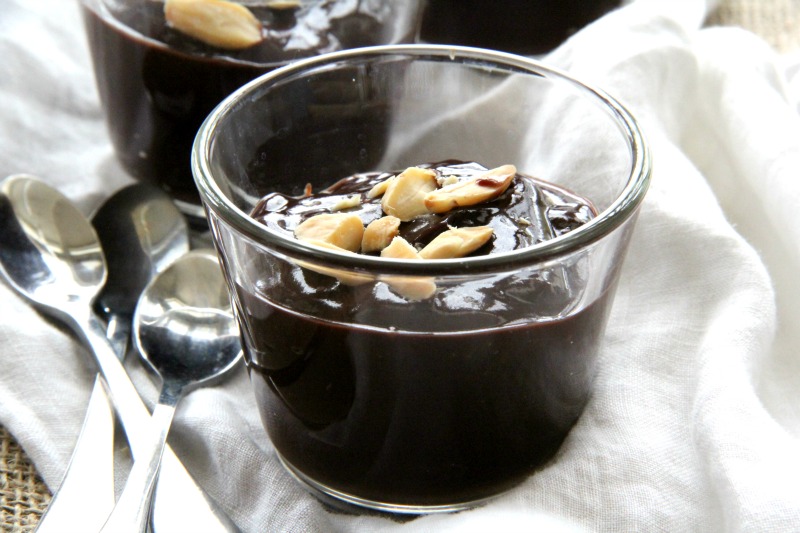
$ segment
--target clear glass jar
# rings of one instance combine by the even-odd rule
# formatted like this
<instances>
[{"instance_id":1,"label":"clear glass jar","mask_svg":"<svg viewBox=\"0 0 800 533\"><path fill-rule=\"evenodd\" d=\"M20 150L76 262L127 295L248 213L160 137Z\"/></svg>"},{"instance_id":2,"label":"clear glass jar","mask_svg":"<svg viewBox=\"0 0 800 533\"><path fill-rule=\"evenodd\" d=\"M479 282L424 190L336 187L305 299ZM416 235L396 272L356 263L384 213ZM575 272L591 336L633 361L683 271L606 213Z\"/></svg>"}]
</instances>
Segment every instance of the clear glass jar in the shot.
<instances>
[{"instance_id":1,"label":"clear glass jar","mask_svg":"<svg viewBox=\"0 0 800 533\"><path fill-rule=\"evenodd\" d=\"M339 49L369 45L405 43L416 41L419 30L423 0L394 0L390 2L352 2L348 0L303 0L295 7L270 6L268 2L243 2L262 24L262 41L246 48L232 50L210 45L174 29L166 20L164 2L149 0L80 0L100 98L106 115L109 132L117 157L126 171L135 178L157 184L169 193L187 215L205 220L190 169L191 146L200 124L217 104L241 85L275 68L297 59Z\"/></svg>"},{"instance_id":2,"label":"clear glass jar","mask_svg":"<svg viewBox=\"0 0 800 533\"><path fill-rule=\"evenodd\" d=\"M289 471L315 491L350 503L393 512L424 513L464 508L511 488L551 459L580 415L591 393L597 354L631 232L651 175L649 152L634 117L614 98L533 60L492 51L445 46L406 45L345 51L302 61L267 74L234 93L212 113L199 132L193 152L193 169L240 323L246 358L259 410L269 436ZM522 173L540 177L591 199L599 212L590 222L562 236L522 249L477 257L415 261L342 253L309 245L259 223L249 215L259 198L273 191L300 194L308 182L316 189L358 172L396 169L450 158L477 161L490 167L513 162ZM398 287L408 283L432 284L434 293L422 299L404 297Z\"/></svg>"}]
</instances>

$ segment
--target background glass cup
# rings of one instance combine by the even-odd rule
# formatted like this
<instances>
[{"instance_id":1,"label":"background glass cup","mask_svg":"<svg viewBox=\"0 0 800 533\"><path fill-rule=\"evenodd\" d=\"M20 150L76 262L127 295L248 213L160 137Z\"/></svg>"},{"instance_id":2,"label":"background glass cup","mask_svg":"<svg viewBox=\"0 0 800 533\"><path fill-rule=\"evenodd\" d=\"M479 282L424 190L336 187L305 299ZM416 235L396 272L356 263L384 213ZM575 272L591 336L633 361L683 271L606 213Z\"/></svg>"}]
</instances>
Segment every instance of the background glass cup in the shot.
<instances>
[{"instance_id":1,"label":"background glass cup","mask_svg":"<svg viewBox=\"0 0 800 533\"><path fill-rule=\"evenodd\" d=\"M555 48L575 32L621 4L621 0L494 0L490 2L483 0L427 0L427 6L421 29L421 39L431 43L454 44L482 47L528 55L545 53Z\"/></svg>"},{"instance_id":2,"label":"background glass cup","mask_svg":"<svg viewBox=\"0 0 800 533\"><path fill-rule=\"evenodd\" d=\"M359 46L411 42L417 38L423 0L394 0L390 2L353 2L342 0L302 0L298 9L270 7L269 2L245 2L264 24L265 39L262 43L240 51L221 50L184 36L165 25L163 0L81 0L98 89L115 152L124 169L135 178L156 183L170 193L185 213L205 219L190 171L191 144L202 121L222 99L244 83L289 61L323 52Z\"/></svg>"},{"instance_id":3,"label":"background glass cup","mask_svg":"<svg viewBox=\"0 0 800 533\"><path fill-rule=\"evenodd\" d=\"M624 255L651 172L648 151L634 118L614 98L532 60L503 53L446 46L407 45L346 51L301 61L263 76L227 98L202 125L193 150L193 169L240 323L247 364L264 426L289 471L317 493L374 509L412 513L446 511L465 507L514 487L551 458L581 414L591 392L596 358ZM307 245L248 216L260 197L272 191L301 194L307 182L319 189L355 172L396 169L451 158L477 161L489 167L514 162L520 171L546 179L592 199L600 216L562 237L513 252L451 260L393 260L360 254L345 255ZM407 284L435 284L435 296L418 300L401 296ZM332 88L351 95L347 106L328 99ZM368 154L375 150L382 155L379 164Z\"/></svg>"}]
</instances>

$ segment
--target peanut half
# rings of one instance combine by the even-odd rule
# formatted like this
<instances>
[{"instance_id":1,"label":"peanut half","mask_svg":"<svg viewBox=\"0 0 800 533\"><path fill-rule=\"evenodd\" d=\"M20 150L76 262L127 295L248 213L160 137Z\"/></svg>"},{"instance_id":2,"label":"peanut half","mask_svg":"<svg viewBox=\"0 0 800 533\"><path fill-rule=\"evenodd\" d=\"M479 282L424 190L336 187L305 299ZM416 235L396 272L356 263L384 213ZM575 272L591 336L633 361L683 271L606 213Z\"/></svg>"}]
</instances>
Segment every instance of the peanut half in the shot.
<instances>
[{"instance_id":1,"label":"peanut half","mask_svg":"<svg viewBox=\"0 0 800 533\"><path fill-rule=\"evenodd\" d=\"M339 269L318 265L304 261L297 261L298 265L309 270L328 276L334 277L341 283L345 285L356 286L375 280L373 277L367 274L362 274L354 272L350 272ZM322 248L336 251L347 254L352 252L325 241L310 239L303 241Z\"/></svg>"},{"instance_id":2,"label":"peanut half","mask_svg":"<svg viewBox=\"0 0 800 533\"><path fill-rule=\"evenodd\" d=\"M310 217L295 228L294 233L296 238L305 241L321 241L352 252L359 252L364 232L363 223L358 215L343 213L325 213Z\"/></svg>"},{"instance_id":3,"label":"peanut half","mask_svg":"<svg viewBox=\"0 0 800 533\"><path fill-rule=\"evenodd\" d=\"M432 278L424 277L402 276L384 276L380 279L385 282L396 292L400 295L410 300L423 300L429 298L435 294L436 290L436 285ZM413 246L401 237L395 237L389 245L382 250L381 257L389 258L408 259L413 259L418 260L422 258Z\"/></svg>"},{"instance_id":4,"label":"peanut half","mask_svg":"<svg viewBox=\"0 0 800 533\"><path fill-rule=\"evenodd\" d=\"M424 200L427 194L437 189L438 185L436 178L436 174L433 170L416 167L410 167L389 181L381 201L382 210L388 215L394 216L403 221L409 221L415 217L429 212Z\"/></svg>"},{"instance_id":5,"label":"peanut half","mask_svg":"<svg viewBox=\"0 0 800 533\"><path fill-rule=\"evenodd\" d=\"M416 249L407 241L401 237L395 237L388 246L383 249L380 255L385 258L412 259L421 259Z\"/></svg>"},{"instance_id":6,"label":"peanut half","mask_svg":"<svg viewBox=\"0 0 800 533\"><path fill-rule=\"evenodd\" d=\"M422 259L437 259L458 258L463 257L471 253L487 243L493 234L493 229L489 226L476 226L478 227L451 228L443 232L436 237L418 253Z\"/></svg>"},{"instance_id":7,"label":"peanut half","mask_svg":"<svg viewBox=\"0 0 800 533\"><path fill-rule=\"evenodd\" d=\"M330 211L334 212L341 211L352 208L357 207L361 204L361 196L358 194L353 194L353 195L342 198L338 200L335 204L330 207Z\"/></svg>"},{"instance_id":8,"label":"peanut half","mask_svg":"<svg viewBox=\"0 0 800 533\"><path fill-rule=\"evenodd\" d=\"M226 0L166 0L164 7L165 17L170 26L187 35L215 47L232 50L243 49L255 45L263 39L261 23L246 6Z\"/></svg>"},{"instance_id":9,"label":"peanut half","mask_svg":"<svg viewBox=\"0 0 800 533\"><path fill-rule=\"evenodd\" d=\"M366 253L380 251L386 248L399 233L400 220L392 216L384 216L369 223L364 232L361 244L361 252Z\"/></svg>"},{"instance_id":10,"label":"peanut half","mask_svg":"<svg viewBox=\"0 0 800 533\"><path fill-rule=\"evenodd\" d=\"M444 213L454 208L474 205L494 199L507 190L516 173L516 167L512 165L503 165L471 179L444 186L426 194L423 201L427 211L434 213Z\"/></svg>"},{"instance_id":11,"label":"peanut half","mask_svg":"<svg viewBox=\"0 0 800 533\"><path fill-rule=\"evenodd\" d=\"M366 198L371 199L376 198L385 194L389 184L396 178L396 176L392 176L374 185L366 194Z\"/></svg>"}]
</instances>

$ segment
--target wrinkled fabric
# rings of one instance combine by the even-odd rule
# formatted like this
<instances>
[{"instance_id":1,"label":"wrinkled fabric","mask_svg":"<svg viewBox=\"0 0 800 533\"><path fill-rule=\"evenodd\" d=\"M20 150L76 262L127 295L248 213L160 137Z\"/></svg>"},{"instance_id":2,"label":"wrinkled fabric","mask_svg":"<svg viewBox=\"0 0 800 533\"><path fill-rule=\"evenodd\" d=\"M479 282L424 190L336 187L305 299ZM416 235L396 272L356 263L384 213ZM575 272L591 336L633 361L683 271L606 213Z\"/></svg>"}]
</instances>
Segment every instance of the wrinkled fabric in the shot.
<instances>
[{"instance_id":1,"label":"wrinkled fabric","mask_svg":"<svg viewBox=\"0 0 800 533\"><path fill-rule=\"evenodd\" d=\"M482 531L499 526L505 531L668 531L745 532L800 531L800 286L796 277L800 269L800 173L799 56L781 56L760 39L742 30L701 26L710 6L701 1L635 0L586 27L542 60L613 94L638 117L651 145L655 171L630 247L600 355L594 392L585 412L554 459L518 487L476 510L400 521L372 514L350 515L332 512L309 495L284 471L262 427L244 370L222 385L194 392L181 403L170 437L173 448L196 479L245 531ZM115 161L98 100L77 2L5 0L0 21L0 178L13 173L31 173L56 186L87 212L129 179ZM95 373L85 349L69 332L36 312L5 284L0 284L0 422L14 434L50 487L58 486L78 434ZM126 363L137 386L151 405L157 390L134 357Z\"/></svg>"}]
</instances>

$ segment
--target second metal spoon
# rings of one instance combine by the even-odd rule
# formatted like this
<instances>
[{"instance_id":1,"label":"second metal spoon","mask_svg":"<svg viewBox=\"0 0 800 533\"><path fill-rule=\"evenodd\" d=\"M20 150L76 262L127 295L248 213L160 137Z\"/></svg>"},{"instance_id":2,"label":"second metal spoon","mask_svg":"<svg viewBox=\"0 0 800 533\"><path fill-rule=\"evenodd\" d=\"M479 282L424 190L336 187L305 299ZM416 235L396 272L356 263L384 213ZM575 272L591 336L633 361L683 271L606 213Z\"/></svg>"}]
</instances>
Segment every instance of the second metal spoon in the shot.
<instances>
[{"instance_id":1,"label":"second metal spoon","mask_svg":"<svg viewBox=\"0 0 800 533\"><path fill-rule=\"evenodd\" d=\"M150 506L168 433L178 402L184 394L198 387L209 384L227 374L242 357L241 344L228 293L216 255L210 250L198 250L185 255L156 277L145 289L136 308L133 326L136 345L143 359L162 382L161 394L152 416L152 439L149 452L138 458L134 464L123 492L107 522L101 531L126 533L147 530Z\"/></svg>"},{"instance_id":2,"label":"second metal spoon","mask_svg":"<svg viewBox=\"0 0 800 533\"><path fill-rule=\"evenodd\" d=\"M120 189L101 205L92 217L91 222L101 242L108 267L108 275L106 283L95 302L95 310L108 321L108 336L121 355L126 353L132 325L132 319L139 296L152 278L190 250L189 236L187 223L168 195L157 187L143 183L137 183Z\"/></svg>"}]
</instances>

